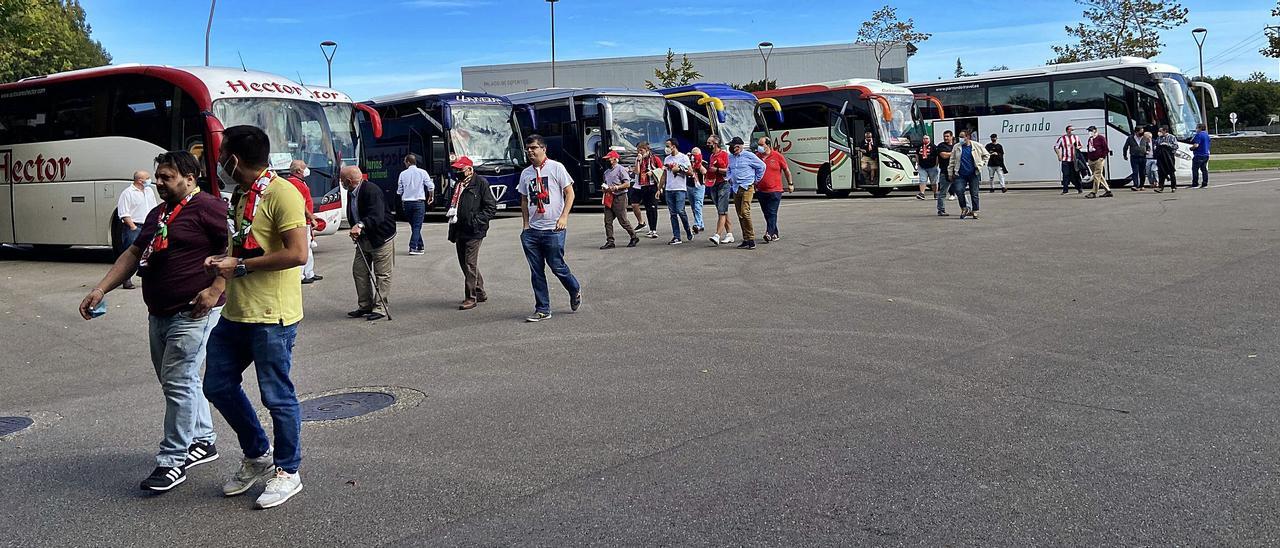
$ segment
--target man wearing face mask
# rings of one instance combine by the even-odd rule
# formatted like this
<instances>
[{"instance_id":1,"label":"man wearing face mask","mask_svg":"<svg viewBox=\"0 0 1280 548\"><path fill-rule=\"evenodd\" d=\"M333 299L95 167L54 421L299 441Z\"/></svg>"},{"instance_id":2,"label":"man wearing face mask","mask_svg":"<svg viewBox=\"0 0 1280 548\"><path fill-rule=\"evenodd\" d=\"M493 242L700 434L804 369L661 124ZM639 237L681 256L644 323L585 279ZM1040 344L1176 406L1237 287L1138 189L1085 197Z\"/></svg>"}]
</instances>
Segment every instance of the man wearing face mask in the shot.
<instances>
[{"instance_id":1,"label":"man wearing face mask","mask_svg":"<svg viewBox=\"0 0 1280 548\"><path fill-rule=\"evenodd\" d=\"M146 171L136 171L133 176L133 183L124 190L118 198L117 207L117 215L122 224L121 251L129 249L138 237L141 229L141 223L157 205L157 201L151 189L152 182L150 174ZM132 289L136 287L132 280L132 272L121 287L125 289Z\"/></svg>"},{"instance_id":2,"label":"man wearing face mask","mask_svg":"<svg viewBox=\"0 0 1280 548\"><path fill-rule=\"evenodd\" d=\"M314 268L314 253L312 248L314 237L311 233L311 227L315 225L314 205L310 189L304 180L310 176L310 169L303 160L293 160L290 165L290 175L286 178L299 192L304 198L308 231L308 259L302 270L302 283L306 285L322 279L324 277L315 275Z\"/></svg>"},{"instance_id":3,"label":"man wearing face mask","mask_svg":"<svg viewBox=\"0 0 1280 548\"><path fill-rule=\"evenodd\" d=\"M1101 134L1096 126L1088 126L1089 136L1087 143L1086 155L1092 174L1092 190L1085 198L1097 198L1099 187L1106 192L1100 197L1112 197L1113 194L1108 184L1106 175L1107 159L1110 154L1106 137Z\"/></svg>"},{"instance_id":4,"label":"man wearing face mask","mask_svg":"<svg viewBox=\"0 0 1280 548\"><path fill-rule=\"evenodd\" d=\"M467 156L457 158L451 167L451 175L456 182L451 194L450 205L447 212L448 222L448 239L455 244L459 263L464 275L464 300L459 306L459 310L468 310L487 300L483 279L478 267L478 256L483 238L487 235L490 220L497 214L497 203L485 178L475 174L473 163Z\"/></svg>"},{"instance_id":5,"label":"man wearing face mask","mask_svg":"<svg viewBox=\"0 0 1280 548\"><path fill-rule=\"evenodd\" d=\"M677 147L674 139L667 139L665 143L664 176L659 183L658 194L664 197L670 216L673 233L673 238L669 241L669 245L678 245L682 243L680 236L680 229L682 224L687 240L692 240L692 234L685 208L688 190L688 178L692 168L688 156L680 152Z\"/></svg>"},{"instance_id":6,"label":"man wearing face mask","mask_svg":"<svg viewBox=\"0 0 1280 548\"><path fill-rule=\"evenodd\" d=\"M970 135L968 131L960 130L958 141L952 149L950 161L948 167L959 203L962 208L960 218L964 219L967 215L974 219L978 219L981 171L986 165L989 157L985 149L981 144L969 139ZM968 189L970 202L966 204L965 195L966 188Z\"/></svg>"},{"instance_id":7,"label":"man wearing face mask","mask_svg":"<svg viewBox=\"0 0 1280 548\"><path fill-rule=\"evenodd\" d=\"M143 299L148 309L150 357L165 398L164 434L154 471L140 484L143 490L165 492L185 481L189 468L218 459L209 405L202 391L201 369L210 332L219 320L226 281L203 268L206 256L222 254L227 244L226 206L219 197L200 191L196 184L201 163L187 151L167 152L156 158L157 189L164 203L149 214L137 240L120 255L105 277L92 288L80 305L81 316L87 320L95 317L93 311L111 290L125 281L136 268L144 280Z\"/></svg>"},{"instance_id":8,"label":"man wearing face mask","mask_svg":"<svg viewBox=\"0 0 1280 548\"><path fill-rule=\"evenodd\" d=\"M349 317L356 318L363 317L368 321L375 321L386 317L394 263L394 247L392 243L396 233L396 224L384 202L382 190L374 184L364 181L362 173L357 166L344 166L340 172L340 183L348 192L348 207L347 216L352 225L349 235L356 247L353 263L353 276L358 298L358 308L348 313Z\"/></svg>"},{"instance_id":9,"label":"man wearing face mask","mask_svg":"<svg viewBox=\"0 0 1280 548\"><path fill-rule=\"evenodd\" d=\"M736 247L740 249L754 250L756 247L754 230L751 218L751 202L757 185L765 174L766 166L756 155L747 151L745 144L741 137L733 137L729 147L730 155L725 184L729 186L732 193L734 206L738 216L743 241Z\"/></svg>"},{"instance_id":10,"label":"man wearing face mask","mask_svg":"<svg viewBox=\"0 0 1280 548\"><path fill-rule=\"evenodd\" d=\"M229 256L216 255L206 258L204 267L226 280L226 301L221 318L209 338L204 394L236 433L244 456L239 469L222 487L226 496L243 494L264 479L266 488L254 504L258 508L270 508L282 504L302 489L299 471L301 460L299 405L291 375L293 345L303 313L299 267L306 263L308 240L304 201L292 185L269 170L271 142L260 128L242 125L224 129L218 165L220 181L231 191ZM255 367L259 391L273 421L274 447L241 385L245 370L252 363Z\"/></svg>"}]
</instances>

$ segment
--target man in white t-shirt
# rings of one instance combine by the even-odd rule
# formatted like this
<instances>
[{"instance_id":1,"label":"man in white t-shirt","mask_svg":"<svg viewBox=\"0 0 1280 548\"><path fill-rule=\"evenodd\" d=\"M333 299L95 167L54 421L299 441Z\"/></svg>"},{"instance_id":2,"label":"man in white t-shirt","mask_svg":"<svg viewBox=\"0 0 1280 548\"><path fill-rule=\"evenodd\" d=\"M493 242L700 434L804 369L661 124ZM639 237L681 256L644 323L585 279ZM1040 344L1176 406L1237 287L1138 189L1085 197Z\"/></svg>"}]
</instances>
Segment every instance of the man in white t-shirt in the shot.
<instances>
[{"instance_id":1,"label":"man in white t-shirt","mask_svg":"<svg viewBox=\"0 0 1280 548\"><path fill-rule=\"evenodd\" d=\"M577 311L581 303L580 284L571 272L563 257L569 214L574 198L573 179L561 163L547 158L545 142L541 136L534 134L525 139L525 145L531 164L521 172L518 189L521 195L521 209L524 229L521 234L522 247L531 270L536 312L525 321L536 322L551 318L550 299L545 270L548 265L569 294L571 310Z\"/></svg>"},{"instance_id":2,"label":"man in white t-shirt","mask_svg":"<svg viewBox=\"0 0 1280 548\"><path fill-rule=\"evenodd\" d=\"M117 215L122 223L121 250L127 250L134 242L139 234L147 216L158 204L157 198L151 188L151 175L146 171L136 171L133 176L133 183L124 190L118 198L117 209ZM131 275L122 285L122 289L132 289L136 288Z\"/></svg>"},{"instance_id":3,"label":"man in white t-shirt","mask_svg":"<svg viewBox=\"0 0 1280 548\"><path fill-rule=\"evenodd\" d=\"M664 180L659 183L659 195L664 197L670 215L673 233L673 237L668 245L678 245L682 243L680 236L681 222L687 239L692 241L692 234L685 208L688 191L688 177L692 170L690 158L679 150L674 139L668 139L665 143L665 151L666 155L664 160L665 172Z\"/></svg>"}]
</instances>

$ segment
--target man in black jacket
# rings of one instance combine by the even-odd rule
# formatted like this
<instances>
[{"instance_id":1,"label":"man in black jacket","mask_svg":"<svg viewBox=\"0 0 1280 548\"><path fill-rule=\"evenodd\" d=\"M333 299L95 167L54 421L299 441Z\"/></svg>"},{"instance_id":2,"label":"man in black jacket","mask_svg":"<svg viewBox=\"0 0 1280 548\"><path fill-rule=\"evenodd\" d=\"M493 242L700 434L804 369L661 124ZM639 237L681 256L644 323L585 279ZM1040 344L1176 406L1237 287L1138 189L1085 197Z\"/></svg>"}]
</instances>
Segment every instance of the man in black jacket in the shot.
<instances>
[{"instance_id":1,"label":"man in black jacket","mask_svg":"<svg viewBox=\"0 0 1280 548\"><path fill-rule=\"evenodd\" d=\"M450 206L446 214L448 218L448 239L456 245L458 261L464 276L464 300L459 306L459 310L468 310L487 300L482 276L478 268L478 255L483 238L487 235L490 220L497 214L497 201L490 190L490 185L484 177L475 174L473 163L468 157L462 156L453 161L451 175L455 182L450 192Z\"/></svg>"},{"instance_id":2,"label":"man in black jacket","mask_svg":"<svg viewBox=\"0 0 1280 548\"><path fill-rule=\"evenodd\" d=\"M351 226L350 237L357 244L353 265L353 275L358 297L359 308L347 314L352 318L363 317L370 322L386 317L394 258L394 246L390 245L396 234L396 224L385 204L382 190L375 185L363 181L363 175L358 167L348 166L342 168L340 175L341 184L348 192L347 218Z\"/></svg>"}]
</instances>

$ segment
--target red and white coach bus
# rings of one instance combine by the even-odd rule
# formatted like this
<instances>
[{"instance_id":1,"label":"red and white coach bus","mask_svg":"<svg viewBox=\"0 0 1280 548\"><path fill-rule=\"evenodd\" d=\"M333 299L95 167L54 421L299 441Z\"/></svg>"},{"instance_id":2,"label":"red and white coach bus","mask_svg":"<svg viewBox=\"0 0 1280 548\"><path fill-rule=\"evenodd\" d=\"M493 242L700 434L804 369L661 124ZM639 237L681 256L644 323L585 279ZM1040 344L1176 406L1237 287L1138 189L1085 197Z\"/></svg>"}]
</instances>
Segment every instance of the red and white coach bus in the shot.
<instances>
[{"instance_id":1,"label":"red and white coach bus","mask_svg":"<svg viewBox=\"0 0 1280 548\"><path fill-rule=\"evenodd\" d=\"M307 88L278 75L230 68L117 65L33 77L0 86L0 243L64 246L76 245L97 246L117 244L119 236L115 207L120 192L130 184L135 170L152 170L154 157L166 150L188 150L201 158L205 173L199 182L204 191L219 192L215 168L223 128L247 123L265 130L271 141L270 168L284 172L293 159L305 160L311 169L311 188L330 188L336 180L339 161L324 109Z\"/></svg>"}]
</instances>

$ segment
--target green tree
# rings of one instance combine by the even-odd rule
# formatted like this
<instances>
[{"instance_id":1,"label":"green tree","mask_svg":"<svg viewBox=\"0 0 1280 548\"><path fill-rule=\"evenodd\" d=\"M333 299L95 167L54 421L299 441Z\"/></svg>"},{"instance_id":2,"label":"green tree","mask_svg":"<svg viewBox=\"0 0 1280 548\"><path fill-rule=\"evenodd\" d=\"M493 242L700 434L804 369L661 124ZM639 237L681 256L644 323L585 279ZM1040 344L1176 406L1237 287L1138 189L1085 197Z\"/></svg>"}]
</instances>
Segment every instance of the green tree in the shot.
<instances>
[{"instance_id":1,"label":"green tree","mask_svg":"<svg viewBox=\"0 0 1280 548\"><path fill-rule=\"evenodd\" d=\"M958 57L956 61L956 66L954 74L958 78L962 77L975 76L976 73L967 72L964 68L962 64L961 59Z\"/></svg>"},{"instance_id":2,"label":"green tree","mask_svg":"<svg viewBox=\"0 0 1280 548\"><path fill-rule=\"evenodd\" d=\"M1218 118L1223 130L1228 129L1227 114L1233 112L1237 113L1240 127L1263 125L1267 125L1271 115L1280 113L1280 82L1273 81L1261 73L1254 73L1246 80L1240 80L1227 76L1206 79L1215 87L1219 95L1220 107L1210 112L1210 127L1214 116Z\"/></svg>"},{"instance_id":3,"label":"green tree","mask_svg":"<svg viewBox=\"0 0 1280 548\"><path fill-rule=\"evenodd\" d=\"M870 46L877 63L877 77L879 77L884 59L894 48L926 42L932 34L916 31L913 19L909 17L905 22L898 19L896 12L896 8L886 5L872 13L871 18L861 24L855 42Z\"/></svg>"},{"instance_id":4,"label":"green tree","mask_svg":"<svg viewBox=\"0 0 1280 548\"><path fill-rule=\"evenodd\" d=\"M769 89L777 89L777 84L776 80L770 80L766 83L763 79L754 81L739 85L735 84L731 87L744 91L750 92L763 91Z\"/></svg>"},{"instance_id":5,"label":"green tree","mask_svg":"<svg viewBox=\"0 0 1280 548\"><path fill-rule=\"evenodd\" d=\"M1273 58L1280 58L1280 29L1269 27L1265 30L1268 41L1268 45L1259 51L1264 55ZM1280 16L1280 0L1278 0L1276 7L1271 10L1272 17Z\"/></svg>"},{"instance_id":6,"label":"green tree","mask_svg":"<svg viewBox=\"0 0 1280 548\"><path fill-rule=\"evenodd\" d=\"M99 42L91 38L91 28L86 21L86 15L78 0L0 0L0 44L0 82L9 82L32 76L109 64L112 58Z\"/></svg>"},{"instance_id":7,"label":"green tree","mask_svg":"<svg viewBox=\"0 0 1280 548\"><path fill-rule=\"evenodd\" d=\"M1001 65L996 65L990 68L989 71L1005 71L1010 69L1007 65L999 64Z\"/></svg>"},{"instance_id":8,"label":"green tree","mask_svg":"<svg viewBox=\"0 0 1280 548\"><path fill-rule=\"evenodd\" d=\"M1160 31L1172 29L1186 23L1188 10L1176 1L1146 0L1075 0L1087 8L1082 12L1085 21L1074 26L1064 27L1068 36L1075 39L1075 43L1051 46L1056 58L1049 60L1050 64L1129 56L1153 58L1160 54L1164 45L1160 36Z\"/></svg>"},{"instance_id":9,"label":"green tree","mask_svg":"<svg viewBox=\"0 0 1280 548\"><path fill-rule=\"evenodd\" d=\"M645 80L645 86L651 90L687 85L701 78L702 74L695 70L694 66L688 59L686 54L682 54L680 65L676 65L674 53L670 48L666 55L664 67L654 69L656 83L652 80Z\"/></svg>"}]
</instances>

